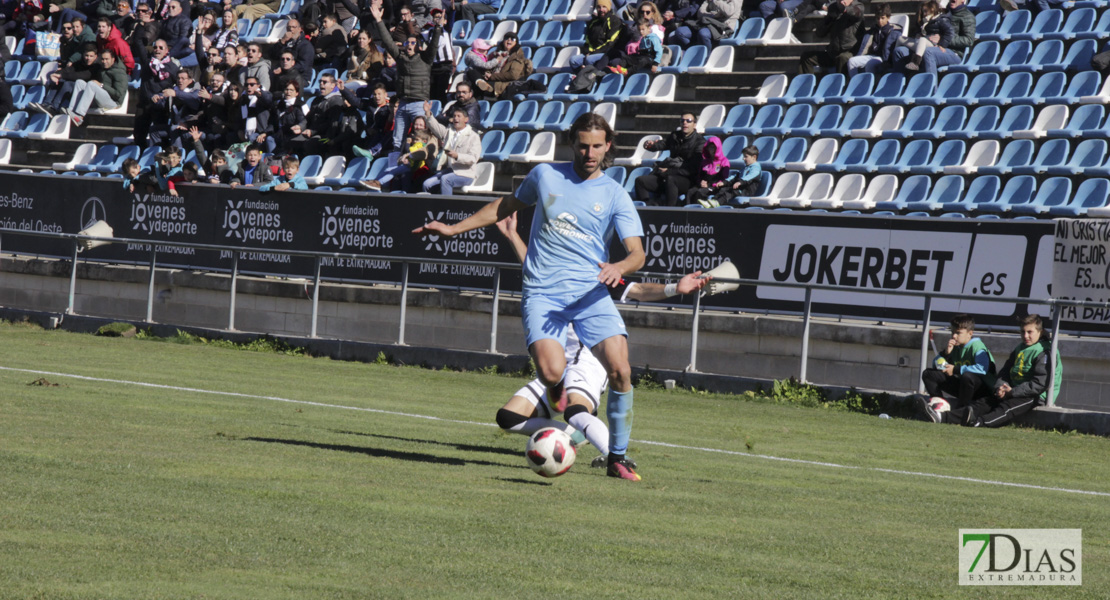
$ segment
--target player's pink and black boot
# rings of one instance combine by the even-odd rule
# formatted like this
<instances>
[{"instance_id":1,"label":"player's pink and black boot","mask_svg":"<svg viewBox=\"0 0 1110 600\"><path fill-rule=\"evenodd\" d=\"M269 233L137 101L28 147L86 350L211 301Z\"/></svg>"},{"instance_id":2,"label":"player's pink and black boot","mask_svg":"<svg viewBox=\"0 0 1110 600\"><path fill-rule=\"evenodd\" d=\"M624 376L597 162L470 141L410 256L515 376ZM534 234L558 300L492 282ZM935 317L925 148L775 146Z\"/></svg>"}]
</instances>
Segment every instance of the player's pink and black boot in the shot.
<instances>
[{"instance_id":1,"label":"player's pink and black boot","mask_svg":"<svg viewBox=\"0 0 1110 600\"><path fill-rule=\"evenodd\" d=\"M608 458L607 473L608 477L615 477L637 482L641 481L641 477L634 471L635 463L621 455L616 455L611 453Z\"/></svg>"}]
</instances>

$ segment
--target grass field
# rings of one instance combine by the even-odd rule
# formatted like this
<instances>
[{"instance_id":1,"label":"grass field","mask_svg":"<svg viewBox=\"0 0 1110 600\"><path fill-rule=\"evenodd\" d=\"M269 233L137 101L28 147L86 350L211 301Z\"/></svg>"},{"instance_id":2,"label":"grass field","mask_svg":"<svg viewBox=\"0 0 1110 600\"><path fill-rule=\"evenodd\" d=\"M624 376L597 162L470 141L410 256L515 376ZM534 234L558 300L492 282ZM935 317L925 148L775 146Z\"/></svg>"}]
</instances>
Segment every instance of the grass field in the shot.
<instances>
[{"instance_id":1,"label":"grass field","mask_svg":"<svg viewBox=\"0 0 1110 600\"><path fill-rule=\"evenodd\" d=\"M439 371L48 331L22 324L2 324L0 337L0 598L768 598L1106 598L1110 592L1110 468L1108 439L1014 428L988 431L749 401L727 396L645 389L638 391L631 455L641 464L642 484L614 480L587 466L594 452L586 447L569 475L548 482L525 467L522 438L485 425L522 380L505 376ZM1083 587L957 587L958 528L1083 528ZM187 387L194 391L132 385L118 380ZM1055 488L1014 487L979 480Z\"/></svg>"}]
</instances>

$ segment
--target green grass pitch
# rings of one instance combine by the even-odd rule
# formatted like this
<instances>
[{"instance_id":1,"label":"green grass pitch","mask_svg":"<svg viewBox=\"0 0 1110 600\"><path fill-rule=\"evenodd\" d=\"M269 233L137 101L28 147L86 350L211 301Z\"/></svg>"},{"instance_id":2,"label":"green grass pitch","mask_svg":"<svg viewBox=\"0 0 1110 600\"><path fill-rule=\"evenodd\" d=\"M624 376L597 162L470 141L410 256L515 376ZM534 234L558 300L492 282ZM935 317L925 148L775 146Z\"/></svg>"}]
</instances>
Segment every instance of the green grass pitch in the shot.
<instances>
[{"instance_id":1,"label":"green grass pitch","mask_svg":"<svg viewBox=\"0 0 1110 600\"><path fill-rule=\"evenodd\" d=\"M742 400L731 396L648 389L638 391L631 456L639 462L642 484L614 480L587 466L594 453L586 446L570 473L553 481L536 477L524 464L525 439L489 426L498 407L525 381L505 376L439 371L48 331L5 323L0 332L0 598L768 598L1105 598L1109 592L1110 446L1104 438L1015 428L987 431ZM1083 587L957 587L957 533L960 528L1083 528ZM137 386L120 380L194 389Z\"/></svg>"}]
</instances>

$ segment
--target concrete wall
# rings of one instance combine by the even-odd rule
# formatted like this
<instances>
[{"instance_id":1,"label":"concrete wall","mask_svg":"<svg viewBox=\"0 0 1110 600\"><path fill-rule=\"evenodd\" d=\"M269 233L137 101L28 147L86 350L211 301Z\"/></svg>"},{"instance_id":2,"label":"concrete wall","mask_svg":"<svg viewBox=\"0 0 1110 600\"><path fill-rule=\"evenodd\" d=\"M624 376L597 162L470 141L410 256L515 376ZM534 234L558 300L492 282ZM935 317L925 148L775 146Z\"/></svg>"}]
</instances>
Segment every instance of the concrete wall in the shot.
<instances>
[{"instance_id":1,"label":"concrete wall","mask_svg":"<svg viewBox=\"0 0 1110 600\"><path fill-rule=\"evenodd\" d=\"M811 326L807 380L818 384L907 393L917 389L921 332L910 325L815 319ZM799 375L802 325L801 318L703 312L700 320L697 371L767 380ZM489 350L492 300L487 294L410 290L405 341L410 346L469 350L479 353ZM400 291L397 287L327 284L321 289L318 335L322 338L393 345L398 340ZM311 325L311 287L306 281L240 277L237 293L235 330L307 338ZM215 329L227 328L230 281L229 276L178 271L158 271L152 320L157 323ZM691 318L689 311L630 306L622 309L629 329L633 365L680 372L690 364ZM80 265L75 298L76 314L142 322L146 315L147 270L140 268ZM63 313L68 301L68 262L5 257L0 262L0 307ZM1071 337L1060 340L1066 376L1058 406L1110 412L1110 340ZM506 354L525 355L518 298L501 298L496 350ZM996 335L980 332L1000 367L1019 340L1016 334ZM934 322L934 328L944 329L947 324Z\"/></svg>"}]
</instances>

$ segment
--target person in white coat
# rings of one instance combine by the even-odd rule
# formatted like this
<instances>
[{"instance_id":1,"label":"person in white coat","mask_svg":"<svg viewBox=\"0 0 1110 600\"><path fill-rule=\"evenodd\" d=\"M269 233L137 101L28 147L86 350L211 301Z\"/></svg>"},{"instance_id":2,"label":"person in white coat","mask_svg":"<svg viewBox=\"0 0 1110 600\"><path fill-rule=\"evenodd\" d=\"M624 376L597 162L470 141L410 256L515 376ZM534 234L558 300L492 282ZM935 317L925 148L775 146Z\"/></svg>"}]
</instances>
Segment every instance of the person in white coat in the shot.
<instances>
[{"instance_id":1,"label":"person in white coat","mask_svg":"<svg viewBox=\"0 0 1110 600\"><path fill-rule=\"evenodd\" d=\"M423 191L448 195L453 194L455 188L472 184L476 175L475 165L478 161L481 153L481 138L469 125L469 115L464 107L453 107L448 128L437 121L431 111L431 103L425 102L424 106L427 124L433 135L441 140L445 161L441 169L426 180L423 185Z\"/></svg>"}]
</instances>

